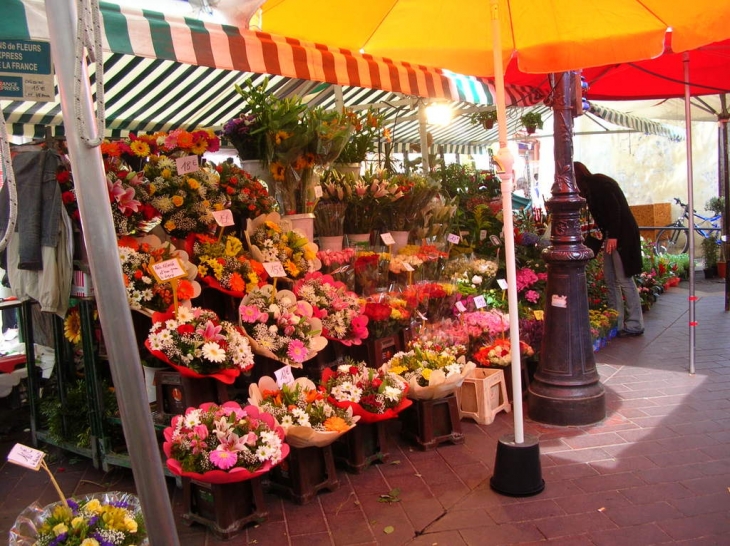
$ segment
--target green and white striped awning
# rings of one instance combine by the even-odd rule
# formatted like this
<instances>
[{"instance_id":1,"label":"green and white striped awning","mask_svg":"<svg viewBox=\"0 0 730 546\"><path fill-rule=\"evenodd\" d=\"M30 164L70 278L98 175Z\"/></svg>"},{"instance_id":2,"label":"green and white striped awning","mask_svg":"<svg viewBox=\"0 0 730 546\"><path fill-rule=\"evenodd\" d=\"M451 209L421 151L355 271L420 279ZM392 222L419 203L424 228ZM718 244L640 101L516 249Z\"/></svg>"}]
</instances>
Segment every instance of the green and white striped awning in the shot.
<instances>
[{"instance_id":1,"label":"green and white striped awning","mask_svg":"<svg viewBox=\"0 0 730 546\"><path fill-rule=\"evenodd\" d=\"M240 113L241 103L233 85L252 77L259 82L265 73L271 75L270 90L281 96L296 94L320 102L328 100L334 105L333 86L322 83L342 85L347 105L392 101L408 95L484 105L493 104L492 93L488 84L478 79L428 67L403 63L344 50L188 18L173 17L160 13L129 8L102 2L105 92L109 136L175 128L218 127ZM0 22L0 39L49 40L44 3L40 0L4 0ZM54 102L2 101L2 108L14 134L41 135L47 125L62 133L61 107L57 96ZM89 76L95 78L92 65Z\"/></svg>"},{"instance_id":2,"label":"green and white striped awning","mask_svg":"<svg viewBox=\"0 0 730 546\"><path fill-rule=\"evenodd\" d=\"M612 124L632 129L643 133L666 137L673 141L678 142L684 140L685 136L683 131L679 128L653 121L648 119L611 109L601 105L590 103L588 113L592 114Z\"/></svg>"}]
</instances>

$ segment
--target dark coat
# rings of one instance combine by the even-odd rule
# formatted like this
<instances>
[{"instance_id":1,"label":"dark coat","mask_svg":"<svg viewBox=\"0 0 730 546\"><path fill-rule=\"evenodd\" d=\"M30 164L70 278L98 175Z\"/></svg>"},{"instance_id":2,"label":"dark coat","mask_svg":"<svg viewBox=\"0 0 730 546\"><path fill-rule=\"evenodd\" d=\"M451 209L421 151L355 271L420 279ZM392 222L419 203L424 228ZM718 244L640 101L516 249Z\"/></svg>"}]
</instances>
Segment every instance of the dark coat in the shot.
<instances>
[{"instance_id":1,"label":"dark coat","mask_svg":"<svg viewBox=\"0 0 730 546\"><path fill-rule=\"evenodd\" d=\"M642 259L639 229L624 194L616 181L609 177L601 174L592 174L585 180L585 196L589 210L605 239L617 238L617 248L623 264L625 276L638 275L642 270Z\"/></svg>"}]
</instances>

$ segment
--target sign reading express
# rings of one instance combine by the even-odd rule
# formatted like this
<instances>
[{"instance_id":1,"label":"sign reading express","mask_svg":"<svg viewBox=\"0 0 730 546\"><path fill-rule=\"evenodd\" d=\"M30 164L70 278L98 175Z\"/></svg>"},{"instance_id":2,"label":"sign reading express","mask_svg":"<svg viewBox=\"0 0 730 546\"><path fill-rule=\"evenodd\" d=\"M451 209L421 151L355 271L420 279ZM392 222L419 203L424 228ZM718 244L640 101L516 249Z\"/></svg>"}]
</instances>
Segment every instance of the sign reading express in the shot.
<instances>
[{"instance_id":1,"label":"sign reading express","mask_svg":"<svg viewBox=\"0 0 730 546\"><path fill-rule=\"evenodd\" d=\"M0 40L0 98L9 99L19 99L31 101L52 101L55 97L50 45L48 42L17 40Z\"/></svg>"}]
</instances>

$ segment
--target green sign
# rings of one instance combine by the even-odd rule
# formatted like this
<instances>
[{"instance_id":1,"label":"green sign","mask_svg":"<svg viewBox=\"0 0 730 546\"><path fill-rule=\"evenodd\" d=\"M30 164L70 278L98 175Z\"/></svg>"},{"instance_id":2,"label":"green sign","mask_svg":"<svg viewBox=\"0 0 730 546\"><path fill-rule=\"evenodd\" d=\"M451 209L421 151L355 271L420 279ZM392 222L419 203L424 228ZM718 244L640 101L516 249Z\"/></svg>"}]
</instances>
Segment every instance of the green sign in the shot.
<instances>
[{"instance_id":1,"label":"green sign","mask_svg":"<svg viewBox=\"0 0 730 546\"><path fill-rule=\"evenodd\" d=\"M0 40L0 98L7 99L18 99L32 101L52 101L55 97L50 43L46 42L22 40Z\"/></svg>"}]
</instances>

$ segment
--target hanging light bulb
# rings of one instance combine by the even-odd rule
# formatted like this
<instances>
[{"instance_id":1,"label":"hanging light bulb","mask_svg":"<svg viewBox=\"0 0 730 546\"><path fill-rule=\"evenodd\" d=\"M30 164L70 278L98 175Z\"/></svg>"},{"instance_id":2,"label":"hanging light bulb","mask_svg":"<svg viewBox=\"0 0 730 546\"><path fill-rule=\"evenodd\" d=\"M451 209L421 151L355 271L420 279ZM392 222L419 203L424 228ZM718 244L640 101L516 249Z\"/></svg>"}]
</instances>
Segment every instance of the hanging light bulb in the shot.
<instances>
[{"instance_id":1,"label":"hanging light bulb","mask_svg":"<svg viewBox=\"0 0 730 546\"><path fill-rule=\"evenodd\" d=\"M448 103L440 102L434 102L426 106L426 114L427 122L432 125L448 125L453 117L453 111L451 107Z\"/></svg>"}]
</instances>

